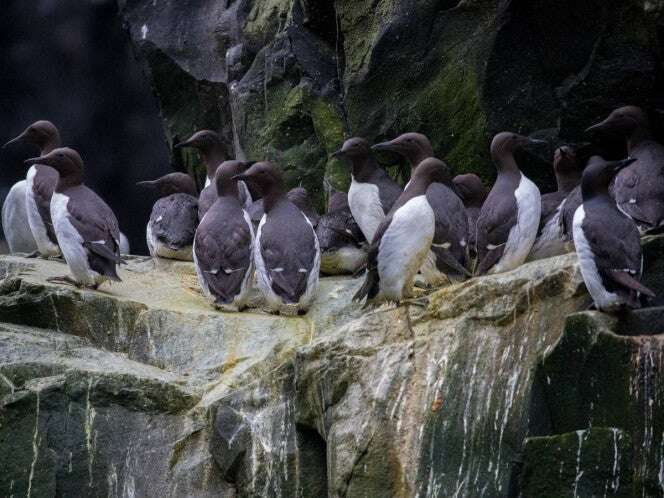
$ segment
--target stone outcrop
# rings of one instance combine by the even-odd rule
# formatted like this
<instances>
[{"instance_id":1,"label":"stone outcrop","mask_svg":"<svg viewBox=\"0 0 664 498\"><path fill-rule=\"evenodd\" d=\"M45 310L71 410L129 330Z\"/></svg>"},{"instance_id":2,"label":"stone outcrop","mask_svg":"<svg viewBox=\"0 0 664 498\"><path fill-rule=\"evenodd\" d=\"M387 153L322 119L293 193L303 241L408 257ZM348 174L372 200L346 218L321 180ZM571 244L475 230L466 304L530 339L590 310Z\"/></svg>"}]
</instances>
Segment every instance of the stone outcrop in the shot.
<instances>
[{"instance_id":1,"label":"stone outcrop","mask_svg":"<svg viewBox=\"0 0 664 498\"><path fill-rule=\"evenodd\" d=\"M424 294L405 305L364 310L350 301L361 280L346 277L321 279L319 298L305 317L278 317L253 309L244 313L220 313L209 307L197 288L192 265L134 257L121 271L123 282L95 292L50 284L45 279L66 271L63 263L6 256L0 259L0 469L0 496L291 497L362 497L601 496L658 496L661 483L661 337L656 335L663 321L658 307L619 320L585 310L589 301L573 254L530 263L510 273L483 277ZM663 244L657 238L646 245L646 265L659 258Z\"/></svg>"},{"instance_id":2,"label":"stone outcrop","mask_svg":"<svg viewBox=\"0 0 664 498\"><path fill-rule=\"evenodd\" d=\"M599 0L547 2L464 0L419 1L413 0L246 0L183 2L176 0L119 0L121 16L147 66L162 109L166 132L171 142L202 126L220 130L237 157L277 160L286 170L289 182L311 188L322 202L322 179L325 174L340 190L348 181L348 169L328 156L350 134L378 141L410 130L428 134L438 155L445 158L457 173L473 171L489 179L495 174L487 153L491 135L508 128L551 140L551 148L520 159L528 175L547 188L555 185L550 166L553 147L561 142L583 140L582 130L620 104L627 103L661 108L661 49L658 36L664 17L662 1L636 0L609 2ZM186 163L194 164L193 156L185 156Z\"/></svg>"}]
</instances>

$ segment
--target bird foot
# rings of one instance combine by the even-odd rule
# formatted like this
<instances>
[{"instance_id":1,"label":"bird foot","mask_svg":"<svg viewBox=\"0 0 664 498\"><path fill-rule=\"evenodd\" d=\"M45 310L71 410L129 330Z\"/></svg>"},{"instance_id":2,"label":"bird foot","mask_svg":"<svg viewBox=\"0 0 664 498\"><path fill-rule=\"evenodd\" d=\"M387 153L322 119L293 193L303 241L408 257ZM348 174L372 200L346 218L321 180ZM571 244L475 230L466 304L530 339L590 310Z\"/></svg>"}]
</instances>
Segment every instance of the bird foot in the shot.
<instances>
[{"instance_id":1,"label":"bird foot","mask_svg":"<svg viewBox=\"0 0 664 498\"><path fill-rule=\"evenodd\" d=\"M39 257L40 255L39 251L36 250L32 252L25 255L24 257L26 258L33 259Z\"/></svg>"},{"instance_id":2,"label":"bird foot","mask_svg":"<svg viewBox=\"0 0 664 498\"><path fill-rule=\"evenodd\" d=\"M80 288L84 286L79 283L71 277L67 276L57 276L55 277L50 277L46 279L47 282L67 285L71 285ZM94 286L95 291L98 286ZM92 288L91 286L88 287Z\"/></svg>"},{"instance_id":3,"label":"bird foot","mask_svg":"<svg viewBox=\"0 0 664 498\"><path fill-rule=\"evenodd\" d=\"M427 297L425 296L421 296L423 297L405 299L401 301L401 304L418 306L419 307L425 308L429 305L429 301Z\"/></svg>"}]
</instances>

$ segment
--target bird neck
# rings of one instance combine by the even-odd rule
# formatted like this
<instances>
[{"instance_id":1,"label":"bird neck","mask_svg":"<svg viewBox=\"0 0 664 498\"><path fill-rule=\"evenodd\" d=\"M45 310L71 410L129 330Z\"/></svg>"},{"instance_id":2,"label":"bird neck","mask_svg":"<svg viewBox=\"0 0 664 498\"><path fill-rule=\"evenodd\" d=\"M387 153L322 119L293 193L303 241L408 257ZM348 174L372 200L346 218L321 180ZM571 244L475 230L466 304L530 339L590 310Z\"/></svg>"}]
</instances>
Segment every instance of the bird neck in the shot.
<instances>
[{"instance_id":1,"label":"bird neck","mask_svg":"<svg viewBox=\"0 0 664 498\"><path fill-rule=\"evenodd\" d=\"M494 160L499 174L501 173L516 172L520 171L513 154L511 151L501 151L494 155Z\"/></svg>"},{"instance_id":2,"label":"bird neck","mask_svg":"<svg viewBox=\"0 0 664 498\"><path fill-rule=\"evenodd\" d=\"M557 183L557 187L559 192L571 192L580 182L583 174L579 171L573 171L571 172L562 173L556 172L555 174Z\"/></svg>"},{"instance_id":3,"label":"bird neck","mask_svg":"<svg viewBox=\"0 0 664 498\"><path fill-rule=\"evenodd\" d=\"M226 156L225 152L221 146L214 146L209 149L201 150L202 158L206 168L208 178L213 179L216 171L219 165L226 160Z\"/></svg>"},{"instance_id":4,"label":"bird neck","mask_svg":"<svg viewBox=\"0 0 664 498\"><path fill-rule=\"evenodd\" d=\"M423 161L428 158L433 157L433 150L428 150L417 149L413 150L410 150L405 153L405 158L409 161L411 168L411 176L419 164Z\"/></svg>"},{"instance_id":5,"label":"bird neck","mask_svg":"<svg viewBox=\"0 0 664 498\"><path fill-rule=\"evenodd\" d=\"M646 124L641 124L634 130L627 141L628 152L643 142L652 140L653 138L652 134L649 128Z\"/></svg>"},{"instance_id":6,"label":"bird neck","mask_svg":"<svg viewBox=\"0 0 664 498\"><path fill-rule=\"evenodd\" d=\"M60 146L59 139L55 137L50 137L47 141L40 145L40 152L42 156L48 154Z\"/></svg>"},{"instance_id":7,"label":"bird neck","mask_svg":"<svg viewBox=\"0 0 664 498\"><path fill-rule=\"evenodd\" d=\"M216 186L218 197L230 197L235 198L239 200L239 191L237 181L233 180L234 181L221 182L217 183Z\"/></svg>"},{"instance_id":8,"label":"bird neck","mask_svg":"<svg viewBox=\"0 0 664 498\"><path fill-rule=\"evenodd\" d=\"M83 184L83 176L82 172L80 173L72 173L60 174L55 190L56 192L61 193L68 189Z\"/></svg>"},{"instance_id":9,"label":"bird neck","mask_svg":"<svg viewBox=\"0 0 664 498\"><path fill-rule=\"evenodd\" d=\"M367 182L370 178L372 174L377 168L375 160L370 156L366 156L361 158L354 158L352 161L352 168L353 178L358 182Z\"/></svg>"},{"instance_id":10,"label":"bird neck","mask_svg":"<svg viewBox=\"0 0 664 498\"><path fill-rule=\"evenodd\" d=\"M269 213L271 211L281 202L285 199L285 194L282 188L276 186L272 186L263 194L263 204L265 213Z\"/></svg>"}]
</instances>

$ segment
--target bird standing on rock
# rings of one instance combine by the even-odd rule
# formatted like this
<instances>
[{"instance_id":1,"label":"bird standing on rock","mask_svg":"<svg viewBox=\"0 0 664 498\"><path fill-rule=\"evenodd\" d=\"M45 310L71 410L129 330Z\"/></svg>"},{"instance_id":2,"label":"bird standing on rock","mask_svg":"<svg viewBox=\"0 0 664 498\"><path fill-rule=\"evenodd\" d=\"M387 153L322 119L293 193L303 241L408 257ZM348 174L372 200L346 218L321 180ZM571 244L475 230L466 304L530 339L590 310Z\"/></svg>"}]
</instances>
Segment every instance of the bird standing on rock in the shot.
<instances>
[{"instance_id":1,"label":"bird standing on rock","mask_svg":"<svg viewBox=\"0 0 664 498\"><path fill-rule=\"evenodd\" d=\"M216 171L222 162L228 159L227 148L217 133L211 130L200 130L195 133L188 139L175 145L175 149L191 147L198 150L205 165L206 169L206 177L205 186L199 196L199 219L201 220L209 208L215 201L217 197L213 180ZM248 206L252 201L251 194L244 183L240 183L239 187L240 191L240 198L241 202L244 206Z\"/></svg>"},{"instance_id":2,"label":"bird standing on rock","mask_svg":"<svg viewBox=\"0 0 664 498\"><path fill-rule=\"evenodd\" d=\"M366 278L362 286L352 299L357 300L366 299L366 305L388 302L399 302L411 296L414 280L430 249L435 230L435 216L426 194L431 183L442 180L446 174L444 163L434 158L428 158L419 165L407 187L379 227L369 249Z\"/></svg>"},{"instance_id":3,"label":"bird standing on rock","mask_svg":"<svg viewBox=\"0 0 664 498\"><path fill-rule=\"evenodd\" d=\"M34 164L28 170L25 181L19 182L13 186L3 206L3 225L11 252L15 251L12 247L20 246L23 250L33 247L37 254L45 258L60 256L61 253L53 227L50 211L51 198L58 179L58 174L54 169L44 164ZM14 143L23 142L35 145L40 148L40 155L45 155L60 146L60 137L58 129L49 121L42 120L32 124L21 134L5 144L5 147Z\"/></svg>"},{"instance_id":4,"label":"bird standing on rock","mask_svg":"<svg viewBox=\"0 0 664 498\"><path fill-rule=\"evenodd\" d=\"M569 146L561 146L554 153L554 162L553 166L557 184L557 191L541 195L542 210L537 238L527 260L536 260L563 254L567 252L566 244L563 235L563 223L561 218L563 211L565 200L576 187L580 185L583 168L582 164L573 148Z\"/></svg>"},{"instance_id":5,"label":"bird standing on rock","mask_svg":"<svg viewBox=\"0 0 664 498\"><path fill-rule=\"evenodd\" d=\"M155 180L139 182L136 185L147 188L155 189L160 198L154 204L149 221L146 228L146 238L149 252L152 257L158 257L188 261L192 261L192 246L198 221L198 202L196 198L196 189L193 180L188 174L177 172L165 175Z\"/></svg>"},{"instance_id":6,"label":"bird standing on rock","mask_svg":"<svg viewBox=\"0 0 664 498\"><path fill-rule=\"evenodd\" d=\"M238 181L234 177L246 171L247 163L236 161L225 161L216 171L214 180L218 197L204 216L196 232L194 244L194 260L198 279L204 294L215 306L225 311L240 311L246 307L254 266L254 236L253 227L248 214L243 208L239 199Z\"/></svg>"},{"instance_id":7,"label":"bird standing on rock","mask_svg":"<svg viewBox=\"0 0 664 498\"><path fill-rule=\"evenodd\" d=\"M310 220L285 196L282 173L277 166L269 162L259 162L250 167L245 173L234 176L235 179L248 182L259 191L264 201L265 213L257 229L254 256L258 286L265 299L268 311L290 315L305 313L314 299L318 284L320 264L320 252L318 240Z\"/></svg>"},{"instance_id":8,"label":"bird standing on rock","mask_svg":"<svg viewBox=\"0 0 664 498\"><path fill-rule=\"evenodd\" d=\"M655 293L640 283L642 268L642 256L639 232L633 220L618 209L615 202L609 195L609 186L614 176L634 163L636 159L607 162L595 156L584 172L582 182L582 191L583 203L575 212L573 224L573 235L583 278L597 308L604 311L613 311L622 307L639 308L638 293L654 298Z\"/></svg>"},{"instance_id":9,"label":"bird standing on rock","mask_svg":"<svg viewBox=\"0 0 664 498\"><path fill-rule=\"evenodd\" d=\"M481 208L488 195L489 191L483 183L480 177L471 173L458 175L452 179L456 192L462 200L465 208L468 221L468 246L470 258L472 259L476 258L476 244L477 222Z\"/></svg>"},{"instance_id":10,"label":"bird standing on rock","mask_svg":"<svg viewBox=\"0 0 664 498\"><path fill-rule=\"evenodd\" d=\"M471 275L466 268L469 262L468 243L468 218L462 201L456 193L448 165L444 165L444 174L439 174L439 181L431 184L426 191L427 200L435 215L435 233L431 249L421 270L422 275L427 285L438 286L449 281L460 281ZM395 152L403 156L409 161L412 175L424 160L433 156L433 150L430 142L425 135L417 133L405 133L391 141L373 145L374 150Z\"/></svg>"},{"instance_id":11,"label":"bird standing on rock","mask_svg":"<svg viewBox=\"0 0 664 498\"><path fill-rule=\"evenodd\" d=\"M612 190L618 207L636 221L641 234L664 225L664 146L654 141L645 112L640 107L626 106L615 110L603 121L590 127L585 131L600 133L621 139L626 141L628 155L636 159L631 165L622 169L616 176Z\"/></svg>"},{"instance_id":12,"label":"bird standing on rock","mask_svg":"<svg viewBox=\"0 0 664 498\"><path fill-rule=\"evenodd\" d=\"M545 142L528 138L512 132L501 132L494 137L491 146L491 155L497 167L497 178L480 212L477 224L477 251L479 259L478 274L506 272L515 269L524 262L530 251L537 235L541 211L541 199L538 187L520 171L513 154L516 150L529 144L537 144Z\"/></svg>"},{"instance_id":13,"label":"bird standing on rock","mask_svg":"<svg viewBox=\"0 0 664 498\"><path fill-rule=\"evenodd\" d=\"M348 202L353 216L367 240L371 241L378 227L392 207L402 192L402 190L378 164L372 154L368 143L365 139L356 137L346 140L341 148L333 154L334 157L345 158L352 164L351 183L348 194Z\"/></svg>"},{"instance_id":14,"label":"bird standing on rock","mask_svg":"<svg viewBox=\"0 0 664 498\"><path fill-rule=\"evenodd\" d=\"M73 277L68 276L52 278L48 281L84 286L95 289L106 280L120 281L116 271L116 265L122 262L120 255L120 234L116 217L110 207L95 193L83 184L84 165L80 155L72 148L58 148L43 156L26 160L27 165L43 164L51 167L60 175L51 200L50 211L57 240Z\"/></svg>"}]
</instances>

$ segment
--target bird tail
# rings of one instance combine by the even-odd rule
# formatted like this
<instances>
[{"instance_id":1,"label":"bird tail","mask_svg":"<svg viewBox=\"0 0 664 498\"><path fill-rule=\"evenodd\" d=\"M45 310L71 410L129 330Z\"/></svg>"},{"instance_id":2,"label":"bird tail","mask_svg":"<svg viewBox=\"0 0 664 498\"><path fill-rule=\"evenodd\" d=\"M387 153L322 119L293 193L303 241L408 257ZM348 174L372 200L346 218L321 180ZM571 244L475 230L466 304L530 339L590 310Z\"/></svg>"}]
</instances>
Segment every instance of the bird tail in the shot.
<instances>
[{"instance_id":1,"label":"bird tail","mask_svg":"<svg viewBox=\"0 0 664 498\"><path fill-rule=\"evenodd\" d=\"M379 278L376 269L371 269L366 272L365 280L363 284L353 297L353 301L361 301L366 298L367 302L365 306L369 304L371 299L373 299L378 294Z\"/></svg>"}]
</instances>

